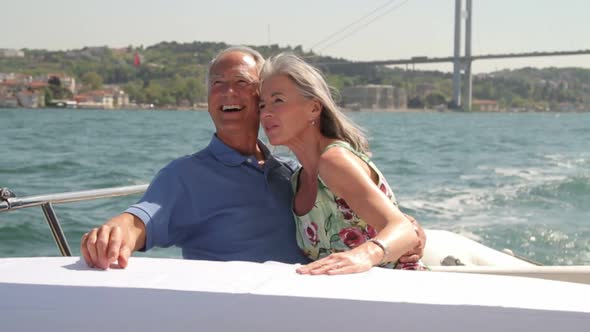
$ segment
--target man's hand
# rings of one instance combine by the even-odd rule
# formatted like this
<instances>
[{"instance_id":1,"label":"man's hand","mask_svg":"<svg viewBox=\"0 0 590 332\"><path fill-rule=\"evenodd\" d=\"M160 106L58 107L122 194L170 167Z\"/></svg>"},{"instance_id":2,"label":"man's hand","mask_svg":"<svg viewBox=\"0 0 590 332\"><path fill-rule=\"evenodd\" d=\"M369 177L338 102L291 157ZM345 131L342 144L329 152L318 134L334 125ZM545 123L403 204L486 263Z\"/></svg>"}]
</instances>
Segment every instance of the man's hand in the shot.
<instances>
[{"instance_id":1,"label":"man's hand","mask_svg":"<svg viewBox=\"0 0 590 332\"><path fill-rule=\"evenodd\" d=\"M421 259L423 255L426 242L426 235L424 231L417 221L412 216L405 214L406 218L413 224L417 233L419 240L419 242L417 246L400 257L399 261L403 263L413 263L417 262Z\"/></svg>"},{"instance_id":2,"label":"man's hand","mask_svg":"<svg viewBox=\"0 0 590 332\"><path fill-rule=\"evenodd\" d=\"M145 242L145 226L142 221L138 218L130 214L124 213L112 219L103 225L90 231L82 236L80 247L82 255L89 266L104 269L108 269L112 263L117 262L120 267L124 268L128 265L128 261L133 251L143 247Z\"/></svg>"}]
</instances>

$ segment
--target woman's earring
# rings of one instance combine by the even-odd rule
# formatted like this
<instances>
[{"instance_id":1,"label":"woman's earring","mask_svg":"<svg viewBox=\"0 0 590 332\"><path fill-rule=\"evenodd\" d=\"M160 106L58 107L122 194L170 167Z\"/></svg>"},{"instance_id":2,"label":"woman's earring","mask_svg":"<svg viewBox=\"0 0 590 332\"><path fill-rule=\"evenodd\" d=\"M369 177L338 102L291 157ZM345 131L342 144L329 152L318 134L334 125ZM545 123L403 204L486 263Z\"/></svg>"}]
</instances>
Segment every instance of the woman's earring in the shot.
<instances>
[{"instance_id":1,"label":"woman's earring","mask_svg":"<svg viewBox=\"0 0 590 332\"><path fill-rule=\"evenodd\" d=\"M311 123L312 126L315 126L315 120L312 120Z\"/></svg>"}]
</instances>

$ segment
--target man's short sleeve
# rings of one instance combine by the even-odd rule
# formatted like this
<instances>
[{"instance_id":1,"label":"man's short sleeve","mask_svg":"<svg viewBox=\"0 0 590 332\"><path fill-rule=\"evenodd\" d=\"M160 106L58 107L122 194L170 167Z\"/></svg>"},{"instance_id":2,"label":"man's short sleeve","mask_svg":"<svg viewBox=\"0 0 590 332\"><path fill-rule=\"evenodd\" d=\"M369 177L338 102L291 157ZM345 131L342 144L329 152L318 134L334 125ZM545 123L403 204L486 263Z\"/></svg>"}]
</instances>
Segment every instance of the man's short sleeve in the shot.
<instances>
[{"instance_id":1,"label":"man's short sleeve","mask_svg":"<svg viewBox=\"0 0 590 332\"><path fill-rule=\"evenodd\" d=\"M174 243L175 234L170 233L170 223L176 207L181 199L184 190L181 182L179 178L171 168L167 167L159 172L152 181L141 199L135 204L129 207L125 212L132 214L136 216L143 221L146 227L146 243L142 251L150 249L155 246L162 247L168 247Z\"/></svg>"}]
</instances>

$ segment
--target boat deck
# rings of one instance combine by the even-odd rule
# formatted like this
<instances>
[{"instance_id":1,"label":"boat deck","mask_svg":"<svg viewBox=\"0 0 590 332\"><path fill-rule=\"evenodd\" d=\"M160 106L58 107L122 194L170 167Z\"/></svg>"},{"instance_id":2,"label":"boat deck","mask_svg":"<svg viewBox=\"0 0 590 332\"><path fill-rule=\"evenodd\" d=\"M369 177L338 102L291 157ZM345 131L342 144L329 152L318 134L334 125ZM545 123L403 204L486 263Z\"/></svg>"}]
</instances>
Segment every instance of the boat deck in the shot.
<instances>
[{"instance_id":1,"label":"boat deck","mask_svg":"<svg viewBox=\"0 0 590 332\"><path fill-rule=\"evenodd\" d=\"M385 330L416 331L578 331L590 326L590 285L517 277L455 273L403 271L374 268L366 273L340 276L303 276L295 273L293 265L279 263L215 262L133 257L127 269L96 270L88 268L78 257L55 257L51 258L0 258L0 319L2 331L72 330L101 331L107 329L152 331L177 330L224 331L238 330L249 331L333 331Z\"/></svg>"}]
</instances>

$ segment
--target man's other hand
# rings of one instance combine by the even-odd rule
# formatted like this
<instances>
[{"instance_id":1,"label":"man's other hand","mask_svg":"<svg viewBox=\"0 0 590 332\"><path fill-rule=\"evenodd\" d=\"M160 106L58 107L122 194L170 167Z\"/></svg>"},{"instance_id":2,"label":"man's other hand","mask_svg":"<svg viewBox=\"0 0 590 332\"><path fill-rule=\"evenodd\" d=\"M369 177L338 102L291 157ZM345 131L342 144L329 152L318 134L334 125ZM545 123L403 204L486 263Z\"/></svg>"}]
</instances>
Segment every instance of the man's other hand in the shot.
<instances>
[{"instance_id":1,"label":"man's other hand","mask_svg":"<svg viewBox=\"0 0 590 332\"><path fill-rule=\"evenodd\" d=\"M414 226L419 239L419 242L417 246L400 257L399 261L403 263L413 263L418 262L422 258L424 254L424 250L426 242L426 235L423 229L420 225L416 220L416 219L409 215L405 214L406 217Z\"/></svg>"}]
</instances>

